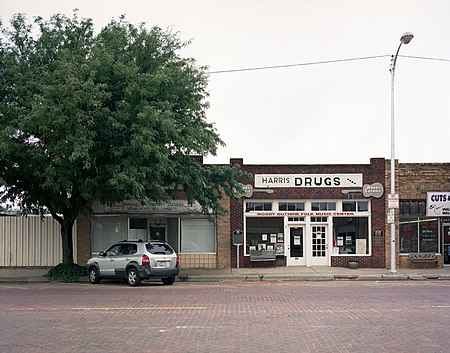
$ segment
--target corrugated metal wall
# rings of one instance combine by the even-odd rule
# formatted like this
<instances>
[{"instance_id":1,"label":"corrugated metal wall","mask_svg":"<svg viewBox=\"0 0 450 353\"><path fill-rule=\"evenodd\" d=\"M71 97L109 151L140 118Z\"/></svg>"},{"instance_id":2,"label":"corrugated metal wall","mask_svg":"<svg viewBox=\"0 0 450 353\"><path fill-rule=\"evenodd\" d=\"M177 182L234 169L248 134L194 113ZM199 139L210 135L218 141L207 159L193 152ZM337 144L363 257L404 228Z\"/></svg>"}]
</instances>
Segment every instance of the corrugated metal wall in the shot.
<instances>
[{"instance_id":1,"label":"corrugated metal wall","mask_svg":"<svg viewBox=\"0 0 450 353\"><path fill-rule=\"evenodd\" d=\"M59 223L49 216L44 217L43 219L39 216L29 216L25 217L17 216L1 216L0 221L0 266L7 267L49 267L54 266L62 262L62 250L60 228ZM73 230L74 242L74 257L76 260L76 223Z\"/></svg>"}]
</instances>

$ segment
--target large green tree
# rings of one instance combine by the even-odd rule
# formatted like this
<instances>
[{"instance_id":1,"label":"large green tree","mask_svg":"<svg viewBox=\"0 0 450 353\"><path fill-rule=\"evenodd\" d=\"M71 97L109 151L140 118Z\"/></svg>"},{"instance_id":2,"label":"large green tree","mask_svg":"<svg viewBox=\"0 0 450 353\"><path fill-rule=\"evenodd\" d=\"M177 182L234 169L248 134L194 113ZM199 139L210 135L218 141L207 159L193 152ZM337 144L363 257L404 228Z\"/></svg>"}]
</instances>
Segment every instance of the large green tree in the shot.
<instances>
[{"instance_id":1,"label":"large green tree","mask_svg":"<svg viewBox=\"0 0 450 353\"><path fill-rule=\"evenodd\" d=\"M199 201L205 213L222 212L220 201L225 193L231 197L239 187L238 180L243 174L234 166L202 166L194 156L214 155L218 146L224 145L214 126L206 121L205 113L207 106L207 68L197 66L194 59L180 57L180 49L189 44L180 40L177 34L155 27L148 29L143 25L136 27L122 18L113 21L96 33L91 19L80 18L75 10L72 17L56 15L45 21L40 17L31 22L22 14L14 15L8 27L0 23L2 35L0 39L0 184L4 186L3 199L17 200L25 211L48 211L61 225L63 261L73 261L72 226L81 212L89 211L93 200L108 203L129 199L136 199L144 203L169 199L174 188L183 190L189 202Z\"/></svg>"}]
</instances>

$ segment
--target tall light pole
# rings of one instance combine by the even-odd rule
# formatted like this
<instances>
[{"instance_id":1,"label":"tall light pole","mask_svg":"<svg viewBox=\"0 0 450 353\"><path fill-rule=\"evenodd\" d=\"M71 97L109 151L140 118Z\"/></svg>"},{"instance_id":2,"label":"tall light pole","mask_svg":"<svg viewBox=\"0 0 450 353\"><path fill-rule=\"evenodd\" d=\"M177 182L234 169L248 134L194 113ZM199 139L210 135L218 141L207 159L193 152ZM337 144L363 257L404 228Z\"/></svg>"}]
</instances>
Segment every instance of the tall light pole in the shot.
<instances>
[{"instance_id":1,"label":"tall light pole","mask_svg":"<svg viewBox=\"0 0 450 353\"><path fill-rule=\"evenodd\" d=\"M408 44L413 38L413 34L409 32L405 32L401 37L399 46L395 55L396 56L392 56L390 70L391 74L391 150L390 173L390 194L394 198L399 199L395 195L395 131L394 108L394 85L395 67L400 48L401 48L402 44ZM390 244L391 242L390 251L390 272L393 273L397 272L396 269L396 245L395 222L394 213L396 207L389 207L390 218L389 220L390 224Z\"/></svg>"}]
</instances>

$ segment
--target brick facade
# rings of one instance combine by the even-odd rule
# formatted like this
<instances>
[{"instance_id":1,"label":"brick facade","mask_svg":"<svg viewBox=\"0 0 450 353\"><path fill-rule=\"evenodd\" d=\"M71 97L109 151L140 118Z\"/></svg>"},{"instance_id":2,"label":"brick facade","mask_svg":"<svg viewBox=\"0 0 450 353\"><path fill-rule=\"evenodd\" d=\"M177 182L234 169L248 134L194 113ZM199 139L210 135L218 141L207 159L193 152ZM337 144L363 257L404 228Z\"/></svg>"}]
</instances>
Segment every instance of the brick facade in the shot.
<instances>
[{"instance_id":1,"label":"brick facade","mask_svg":"<svg viewBox=\"0 0 450 353\"><path fill-rule=\"evenodd\" d=\"M362 174L364 184L370 184L378 182L385 186L385 160L381 158L374 158L367 164L343 165L245 165L242 159L231 159L229 163L239 165L241 169L253 175L258 174L344 174L351 173ZM385 255L386 251L384 238L386 205L384 197L377 199L371 197L371 206L372 256L331 256L331 266L347 267L349 260L358 260L360 267L381 268L386 267ZM259 193L251 198L277 200L344 200L355 197L363 199L362 194L356 195L342 194L342 188L275 188L272 194ZM244 198L240 200L230 200L231 230L244 228L244 214L242 202ZM239 262L241 267L250 267L249 258L243 255L241 250ZM232 263L234 268L236 263L236 251L232 251ZM285 265L284 258L277 265ZM229 246L233 247L231 237Z\"/></svg>"},{"instance_id":2,"label":"brick facade","mask_svg":"<svg viewBox=\"0 0 450 353\"><path fill-rule=\"evenodd\" d=\"M399 195L400 200L421 200L425 201L427 197L427 192L434 191L441 192L450 191L450 163L399 163L396 160L396 191ZM410 261L408 256L397 255L397 266L400 268L407 268L411 267ZM390 161L386 160L386 188L390 191ZM390 267L390 247L386 248L386 262ZM397 243L396 253L398 254L399 227L396 227L396 245ZM389 226L387 223L386 228L386 237L387 245L390 241L389 239L390 233ZM442 256L439 259L439 266L442 266ZM397 225L398 225L398 211L396 214Z\"/></svg>"}]
</instances>

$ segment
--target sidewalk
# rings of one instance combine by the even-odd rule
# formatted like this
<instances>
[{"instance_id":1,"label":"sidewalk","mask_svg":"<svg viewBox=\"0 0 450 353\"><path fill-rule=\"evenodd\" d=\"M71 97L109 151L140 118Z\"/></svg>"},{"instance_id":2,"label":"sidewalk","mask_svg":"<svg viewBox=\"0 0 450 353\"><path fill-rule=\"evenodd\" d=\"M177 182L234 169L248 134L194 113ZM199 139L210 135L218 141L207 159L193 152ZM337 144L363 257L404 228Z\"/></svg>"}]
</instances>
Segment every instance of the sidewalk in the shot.
<instances>
[{"instance_id":1,"label":"sidewalk","mask_svg":"<svg viewBox=\"0 0 450 353\"><path fill-rule=\"evenodd\" d=\"M450 280L450 267L446 267L439 269L398 269L396 273L390 273L388 269L377 269L369 268L353 269L337 267L315 267L270 267L230 269L181 269L178 277L178 281L183 282L206 282L229 281L281 281L286 280L309 281L324 281L347 280L370 281L383 281L396 280L400 281L413 280ZM44 276L50 268L0 268L0 283L22 282L29 283L41 283L50 282ZM79 282L88 282L87 277L82 277Z\"/></svg>"}]
</instances>

